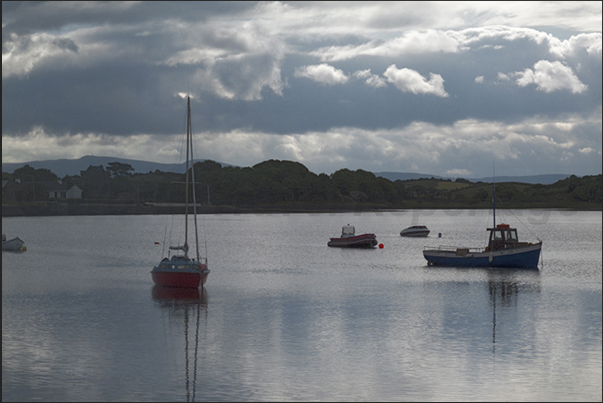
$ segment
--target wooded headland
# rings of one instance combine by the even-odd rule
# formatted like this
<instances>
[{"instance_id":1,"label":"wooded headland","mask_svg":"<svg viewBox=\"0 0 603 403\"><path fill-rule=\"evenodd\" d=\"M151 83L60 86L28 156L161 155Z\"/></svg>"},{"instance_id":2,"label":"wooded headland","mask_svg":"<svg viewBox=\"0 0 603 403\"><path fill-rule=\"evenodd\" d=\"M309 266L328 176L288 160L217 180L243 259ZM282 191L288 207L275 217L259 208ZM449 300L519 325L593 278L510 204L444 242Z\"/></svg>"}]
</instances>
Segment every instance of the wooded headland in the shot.
<instances>
[{"instance_id":1,"label":"wooded headland","mask_svg":"<svg viewBox=\"0 0 603 403\"><path fill-rule=\"evenodd\" d=\"M536 209L540 208L586 210L602 210L603 175L578 177L572 176L549 185L508 182L498 183L474 182L460 178L455 180L432 178L391 181L367 171L342 169L330 175L312 173L300 162L269 160L250 167L224 167L216 162L207 160L194 165L196 187L195 198L198 213L260 213L358 211L405 209L491 209L494 188L498 209ZM92 167L78 175L59 178L47 169L36 169L26 166L11 174L3 173L3 216L48 215L182 214L185 195L184 174L159 171L133 174L129 165L115 162L106 167ZM67 197L74 189L76 196ZM188 201L193 202L192 191Z\"/></svg>"}]
</instances>

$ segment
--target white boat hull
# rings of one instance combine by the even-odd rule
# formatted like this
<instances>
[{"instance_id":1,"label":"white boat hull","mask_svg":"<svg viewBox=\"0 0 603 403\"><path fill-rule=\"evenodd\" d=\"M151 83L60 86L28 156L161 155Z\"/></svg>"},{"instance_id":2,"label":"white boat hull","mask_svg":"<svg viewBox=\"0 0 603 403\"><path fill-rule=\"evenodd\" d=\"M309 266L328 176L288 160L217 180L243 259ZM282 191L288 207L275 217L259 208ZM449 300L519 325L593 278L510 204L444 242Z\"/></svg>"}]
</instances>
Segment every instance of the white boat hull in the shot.
<instances>
[{"instance_id":1,"label":"white boat hull","mask_svg":"<svg viewBox=\"0 0 603 403\"><path fill-rule=\"evenodd\" d=\"M5 251L22 251L24 246L24 241L17 237L13 238L13 239L5 241L2 242L2 250Z\"/></svg>"},{"instance_id":2,"label":"white boat hull","mask_svg":"<svg viewBox=\"0 0 603 403\"><path fill-rule=\"evenodd\" d=\"M400 234L401 236L406 237L427 237L430 232L428 229L427 231L423 231L407 232L402 231Z\"/></svg>"},{"instance_id":3,"label":"white boat hull","mask_svg":"<svg viewBox=\"0 0 603 403\"><path fill-rule=\"evenodd\" d=\"M416 225L407 228L401 231L400 235L404 237L427 237L430 232L430 231L426 226L420 225Z\"/></svg>"}]
</instances>

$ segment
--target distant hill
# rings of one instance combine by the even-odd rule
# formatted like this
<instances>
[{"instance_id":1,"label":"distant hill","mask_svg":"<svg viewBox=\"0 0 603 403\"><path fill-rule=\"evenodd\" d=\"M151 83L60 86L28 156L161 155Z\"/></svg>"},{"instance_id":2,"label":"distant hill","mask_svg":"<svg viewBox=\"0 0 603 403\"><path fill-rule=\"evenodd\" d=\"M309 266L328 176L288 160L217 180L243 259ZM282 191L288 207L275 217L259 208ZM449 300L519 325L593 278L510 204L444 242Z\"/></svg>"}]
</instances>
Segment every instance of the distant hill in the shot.
<instances>
[{"instance_id":1,"label":"distant hill","mask_svg":"<svg viewBox=\"0 0 603 403\"><path fill-rule=\"evenodd\" d=\"M131 165L134 169L134 173L146 173L158 170L165 172L185 173L185 163L177 164L168 164L114 157L96 156L84 156L78 159L65 159L34 161L19 163L2 163L2 171L11 173L25 165L29 165L36 169L47 169L54 173L61 178L67 175L79 175L80 171L84 171L91 165L95 166L102 165L106 168L110 162L118 162ZM534 184L551 184L571 176L568 174L545 174L541 175L519 176L504 176L496 177L496 182L516 182ZM395 172L389 172L374 172L375 176L386 178L391 181L402 180L402 181L426 178L447 179L455 180L455 178L430 174ZM473 182L492 182L492 177L485 177L483 178L463 178ZM230 166L230 164L220 163L223 166ZM197 159L196 162L201 162L205 159Z\"/></svg>"},{"instance_id":2,"label":"distant hill","mask_svg":"<svg viewBox=\"0 0 603 403\"><path fill-rule=\"evenodd\" d=\"M17 169L22 167L28 165L36 169L47 169L61 177L68 175L80 175L80 171L84 171L91 165L95 166L102 165L106 168L110 162L117 162L131 165L134 169L134 173L146 173L158 170L165 172L185 173L185 163L177 164L168 164L137 160L114 157L94 156L84 156L78 159L64 159L35 161L20 163L2 163L2 172L12 173ZM196 159L195 162L201 162L205 159ZM224 166L229 166L229 164L220 163Z\"/></svg>"},{"instance_id":3,"label":"distant hill","mask_svg":"<svg viewBox=\"0 0 603 403\"><path fill-rule=\"evenodd\" d=\"M557 181L565 179L572 175L567 174L544 174L540 175L518 176L496 176L496 182L516 182L534 184L544 184L546 185L556 183ZM377 176L383 177L392 181L399 180L405 181L409 180L426 178L447 179L455 180L457 178L443 177L437 175L412 173L394 172L373 172ZM474 178L467 177L463 178L473 182L482 182L493 183L493 177Z\"/></svg>"},{"instance_id":4,"label":"distant hill","mask_svg":"<svg viewBox=\"0 0 603 403\"><path fill-rule=\"evenodd\" d=\"M449 178L444 178L440 176L431 174L412 173L400 172L390 172L386 171L384 172L373 172L375 176L385 178L392 181L399 180L405 181L407 180L422 179L426 178L431 179L429 178L444 179L451 179Z\"/></svg>"},{"instance_id":5,"label":"distant hill","mask_svg":"<svg viewBox=\"0 0 603 403\"><path fill-rule=\"evenodd\" d=\"M497 183L504 182L516 182L534 184L544 184L546 185L556 183L557 181L565 179L571 176L567 174L543 174L541 175L519 176L498 176L495 178ZM468 180L475 182L486 182L490 183L493 182L493 177L486 177L482 178L465 178Z\"/></svg>"}]
</instances>

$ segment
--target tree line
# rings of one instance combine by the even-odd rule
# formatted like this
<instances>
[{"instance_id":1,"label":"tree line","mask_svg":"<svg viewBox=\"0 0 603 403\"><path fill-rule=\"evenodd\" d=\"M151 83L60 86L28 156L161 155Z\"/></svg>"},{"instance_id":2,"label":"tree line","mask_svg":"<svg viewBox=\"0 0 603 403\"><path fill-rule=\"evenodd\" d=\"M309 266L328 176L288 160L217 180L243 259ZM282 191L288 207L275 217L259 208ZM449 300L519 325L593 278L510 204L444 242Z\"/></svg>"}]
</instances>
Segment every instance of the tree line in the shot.
<instances>
[{"instance_id":1,"label":"tree line","mask_svg":"<svg viewBox=\"0 0 603 403\"><path fill-rule=\"evenodd\" d=\"M214 161L206 160L195 163L188 173L196 178L195 197L197 203L215 206L228 206L269 209L378 209L429 208L489 208L492 204L492 184L459 178L455 180L434 178L392 181L363 170L341 169L329 175L311 173L302 163L283 160L268 160L249 167L224 166ZM3 179L19 179L21 183L43 182L60 180L76 185L83 190L81 202L183 203L185 195L184 174L159 171L144 173L133 173L134 169L128 164L113 162L104 167L92 167L78 175L61 178L46 169L35 169L27 165L16 170L13 174L3 173ZM497 207L508 208L551 208L602 209L602 175L578 177L573 175L550 185L545 185L510 182L496 184ZM38 202L49 197L38 190ZM27 195L23 195L19 201L26 201ZM192 203L192 192L189 196Z\"/></svg>"}]
</instances>

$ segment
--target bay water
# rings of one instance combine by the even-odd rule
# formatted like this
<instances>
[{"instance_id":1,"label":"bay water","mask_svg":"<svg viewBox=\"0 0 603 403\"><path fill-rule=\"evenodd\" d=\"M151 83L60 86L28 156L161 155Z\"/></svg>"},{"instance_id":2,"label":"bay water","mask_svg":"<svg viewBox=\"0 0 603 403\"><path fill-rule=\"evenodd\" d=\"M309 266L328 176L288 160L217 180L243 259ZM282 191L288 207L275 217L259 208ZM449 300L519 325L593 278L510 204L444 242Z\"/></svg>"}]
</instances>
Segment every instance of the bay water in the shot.
<instances>
[{"instance_id":1,"label":"bay water","mask_svg":"<svg viewBox=\"0 0 603 403\"><path fill-rule=\"evenodd\" d=\"M82 216L2 218L3 234L25 240L26 252L2 254L2 401L535 401L602 401L602 212L542 210L497 210L497 220L518 228L520 240L544 242L539 270L429 268L421 253L424 246L450 245L484 247L492 220L491 212L480 210L397 210L380 212L295 214L243 214L203 215L199 221L201 254L207 253L210 274L205 288L182 293L154 287L149 271L166 255L169 235L183 243L181 216ZM328 238L339 236L343 225L354 224L357 233L375 233L382 248L362 250L327 247ZM428 238L403 238L398 232L411 225L427 225L431 232Z\"/></svg>"}]
</instances>

